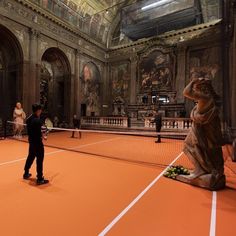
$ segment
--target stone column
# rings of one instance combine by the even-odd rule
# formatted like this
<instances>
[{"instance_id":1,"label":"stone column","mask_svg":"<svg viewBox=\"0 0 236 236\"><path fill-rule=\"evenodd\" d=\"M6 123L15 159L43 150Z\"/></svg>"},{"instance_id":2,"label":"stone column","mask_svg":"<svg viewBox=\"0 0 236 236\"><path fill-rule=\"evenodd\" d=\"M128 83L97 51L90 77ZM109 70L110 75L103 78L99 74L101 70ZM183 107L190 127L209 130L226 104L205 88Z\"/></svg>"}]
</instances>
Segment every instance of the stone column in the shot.
<instances>
[{"instance_id":1,"label":"stone column","mask_svg":"<svg viewBox=\"0 0 236 236\"><path fill-rule=\"evenodd\" d=\"M112 109L111 110L112 104L112 90L110 86L110 81L109 77L110 73L110 64L106 62L104 65L104 68L102 78L103 79L102 84L103 88L102 86L102 116L106 116L111 115Z\"/></svg>"},{"instance_id":2,"label":"stone column","mask_svg":"<svg viewBox=\"0 0 236 236\"><path fill-rule=\"evenodd\" d=\"M130 67L131 73L130 90L130 104L135 104L136 102L136 88L137 72L137 65L138 59L137 55L133 55L130 59L131 63Z\"/></svg>"},{"instance_id":3,"label":"stone column","mask_svg":"<svg viewBox=\"0 0 236 236\"><path fill-rule=\"evenodd\" d=\"M30 73L29 72L30 66L29 61L24 61L22 67L22 76L21 83L20 87L22 92L22 101L21 99L23 106L24 110L28 116L30 114L32 109L31 110L31 105L29 103L29 95L30 91L29 86Z\"/></svg>"},{"instance_id":4,"label":"stone column","mask_svg":"<svg viewBox=\"0 0 236 236\"><path fill-rule=\"evenodd\" d=\"M74 85L74 112L79 118L81 115L81 89L80 72L80 53L78 49L75 52L75 68Z\"/></svg>"},{"instance_id":5,"label":"stone column","mask_svg":"<svg viewBox=\"0 0 236 236\"><path fill-rule=\"evenodd\" d=\"M236 98L236 66L235 68L236 62L236 15L234 15L234 31L233 39L231 43L230 54L231 62L230 66L231 68L230 85L230 89L228 89L228 91L230 94L230 100L227 105L230 105L230 109L231 117L230 116L231 123L230 125L232 138L236 138L236 108L235 104Z\"/></svg>"},{"instance_id":6,"label":"stone column","mask_svg":"<svg viewBox=\"0 0 236 236\"><path fill-rule=\"evenodd\" d=\"M37 65L39 64L37 60L38 52L38 41L39 31L36 30L32 28L29 31L30 36L29 55L29 64L30 62L29 75L28 82L29 88L28 86L29 92L29 99L28 99L30 108L32 103L39 102L39 93L40 95L39 87L38 82L39 84L38 77L38 69Z\"/></svg>"},{"instance_id":7,"label":"stone column","mask_svg":"<svg viewBox=\"0 0 236 236\"><path fill-rule=\"evenodd\" d=\"M178 103L184 103L184 97L182 93L185 87L186 81L186 60L186 47L184 46L178 46L177 49L177 73L175 85L175 90L177 91L176 95L176 99Z\"/></svg>"}]
</instances>

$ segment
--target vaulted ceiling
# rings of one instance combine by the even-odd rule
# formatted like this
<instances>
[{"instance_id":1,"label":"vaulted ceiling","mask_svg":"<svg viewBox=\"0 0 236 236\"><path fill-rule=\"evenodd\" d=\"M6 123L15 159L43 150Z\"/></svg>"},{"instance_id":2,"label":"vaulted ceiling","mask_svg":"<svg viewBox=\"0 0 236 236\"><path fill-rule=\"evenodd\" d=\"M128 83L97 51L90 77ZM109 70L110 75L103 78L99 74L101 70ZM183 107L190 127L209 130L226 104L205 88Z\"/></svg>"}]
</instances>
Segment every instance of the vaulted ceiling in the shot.
<instances>
[{"instance_id":1,"label":"vaulted ceiling","mask_svg":"<svg viewBox=\"0 0 236 236\"><path fill-rule=\"evenodd\" d=\"M220 4L221 0L137 0L49 0L40 1L43 8L46 8L52 12L61 19L72 25L98 42L108 46L127 42L131 39L136 40L140 38L156 35L163 32L173 30L190 25L189 22L196 22L195 17L200 14L201 22L197 23L203 23L220 18ZM178 15L171 15L173 24L175 26L171 27L168 21L170 17L169 13L175 11L180 6L179 8L189 5L191 2L198 3L198 11L196 14L196 8L195 4L190 10L192 11L176 11ZM149 5L158 5L147 10L143 11L144 6ZM160 23L165 24L163 31L160 27ZM159 32L156 30L159 23ZM188 15L189 21L185 22ZM131 24L126 23L131 21ZM189 12L191 13L189 19ZM34 2L36 0L30 0Z\"/></svg>"},{"instance_id":2,"label":"vaulted ceiling","mask_svg":"<svg viewBox=\"0 0 236 236\"><path fill-rule=\"evenodd\" d=\"M78 13L79 14L83 17L93 16L97 14L99 14L103 16L104 17L104 21L111 23L113 19L116 15L121 6L125 5L128 1L126 0L99 0L101 1L93 0L71 0L71 3L77 4L74 6ZM68 4L69 6L72 4Z\"/></svg>"},{"instance_id":3,"label":"vaulted ceiling","mask_svg":"<svg viewBox=\"0 0 236 236\"><path fill-rule=\"evenodd\" d=\"M80 30L87 34L91 36L96 40L104 44L108 43L107 42L107 37L109 30L121 8L132 3L136 2L138 0L79 0L60 0L56 2L62 7L66 8L69 12L73 16L69 18L69 23L79 25ZM76 20L72 19L76 18Z\"/></svg>"}]
</instances>

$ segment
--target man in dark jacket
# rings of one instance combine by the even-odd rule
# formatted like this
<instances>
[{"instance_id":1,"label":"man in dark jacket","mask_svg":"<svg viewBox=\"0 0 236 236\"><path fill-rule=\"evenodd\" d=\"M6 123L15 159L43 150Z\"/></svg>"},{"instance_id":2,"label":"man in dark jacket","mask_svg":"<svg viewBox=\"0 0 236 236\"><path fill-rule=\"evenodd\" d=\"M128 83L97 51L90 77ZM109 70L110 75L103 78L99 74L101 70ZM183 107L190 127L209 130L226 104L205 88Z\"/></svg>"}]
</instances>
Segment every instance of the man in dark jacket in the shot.
<instances>
[{"instance_id":1,"label":"man in dark jacket","mask_svg":"<svg viewBox=\"0 0 236 236\"><path fill-rule=\"evenodd\" d=\"M24 168L25 172L23 176L24 179L28 179L32 176L29 172L29 171L34 161L35 157L37 158L36 162L37 170L37 185L46 184L50 181L44 179L43 174L43 170L44 150L44 146L42 140L42 130L43 122L40 118L41 112L42 114L42 109L41 105L37 104L33 104L32 107L33 114L28 117L26 122L27 126L29 145L29 151L27 159Z\"/></svg>"},{"instance_id":2,"label":"man in dark jacket","mask_svg":"<svg viewBox=\"0 0 236 236\"><path fill-rule=\"evenodd\" d=\"M160 132L161 131L162 123L162 116L160 112L156 112L155 115L155 117L153 121L151 121L151 123L155 123L156 128L156 132ZM160 143L161 141L161 137L158 133L157 137L157 141L156 139L155 143Z\"/></svg>"},{"instance_id":3,"label":"man in dark jacket","mask_svg":"<svg viewBox=\"0 0 236 236\"><path fill-rule=\"evenodd\" d=\"M73 128L76 129L80 129L81 127L80 119L76 117L78 116L76 115L74 115L73 118ZM71 138L75 138L75 131L72 131L72 135ZM81 137L81 132L79 131L77 132L76 132L79 136L80 139Z\"/></svg>"}]
</instances>

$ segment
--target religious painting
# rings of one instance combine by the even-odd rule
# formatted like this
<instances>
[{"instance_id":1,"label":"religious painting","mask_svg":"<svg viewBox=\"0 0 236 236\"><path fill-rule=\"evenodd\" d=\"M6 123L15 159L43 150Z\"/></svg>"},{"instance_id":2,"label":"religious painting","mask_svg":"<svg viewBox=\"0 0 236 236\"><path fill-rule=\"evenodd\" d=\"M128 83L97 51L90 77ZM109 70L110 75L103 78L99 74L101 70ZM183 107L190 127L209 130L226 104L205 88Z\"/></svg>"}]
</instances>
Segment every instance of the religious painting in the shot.
<instances>
[{"instance_id":1,"label":"religious painting","mask_svg":"<svg viewBox=\"0 0 236 236\"><path fill-rule=\"evenodd\" d=\"M89 62L84 65L81 76L82 82L82 104L86 104L86 115L89 116L93 115L98 116L99 116L100 110L100 73L96 65L92 62Z\"/></svg>"},{"instance_id":2,"label":"religious painting","mask_svg":"<svg viewBox=\"0 0 236 236\"><path fill-rule=\"evenodd\" d=\"M152 52L147 56L143 57L140 62L139 68L140 72L140 90L144 92L146 91L159 90L166 90L171 89L173 72L172 73L173 61L171 55L162 53L161 51L156 50Z\"/></svg>"},{"instance_id":3,"label":"religious painting","mask_svg":"<svg viewBox=\"0 0 236 236\"><path fill-rule=\"evenodd\" d=\"M125 103L129 101L129 97L130 81L130 64L127 62L112 66L111 70L112 72L112 94L113 102L115 102L118 100L124 101L122 102Z\"/></svg>"},{"instance_id":4,"label":"religious painting","mask_svg":"<svg viewBox=\"0 0 236 236\"><path fill-rule=\"evenodd\" d=\"M212 83L218 94L222 95L223 86L221 76L222 78L222 71L220 66L221 64L221 51L220 47L209 47L211 48L207 48L195 50L190 52L189 65L189 79L194 76L195 73L202 73L202 76L206 76L213 81L212 82Z\"/></svg>"}]
</instances>

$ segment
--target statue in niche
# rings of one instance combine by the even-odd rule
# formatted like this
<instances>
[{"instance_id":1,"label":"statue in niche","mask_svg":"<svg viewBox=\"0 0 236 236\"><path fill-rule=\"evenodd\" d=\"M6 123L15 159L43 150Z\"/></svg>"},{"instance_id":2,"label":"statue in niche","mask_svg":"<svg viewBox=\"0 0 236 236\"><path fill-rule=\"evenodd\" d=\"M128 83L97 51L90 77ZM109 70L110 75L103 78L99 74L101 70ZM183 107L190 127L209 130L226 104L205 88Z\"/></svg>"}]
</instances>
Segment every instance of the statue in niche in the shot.
<instances>
[{"instance_id":1,"label":"statue in niche","mask_svg":"<svg viewBox=\"0 0 236 236\"><path fill-rule=\"evenodd\" d=\"M189 133L185 140L184 148L184 152L193 164L195 169L191 173L190 175L178 175L176 179L186 183L209 189L210 190L217 190L225 187L224 163L222 151L222 137L219 113L216 103L218 97L213 88L211 83L211 79L213 76L211 68L209 73L204 69L201 71L192 70L192 78L190 82L183 91L184 96L196 102L196 104L191 113L191 119L193 120L193 124Z\"/></svg>"},{"instance_id":2,"label":"statue in niche","mask_svg":"<svg viewBox=\"0 0 236 236\"><path fill-rule=\"evenodd\" d=\"M113 101L113 111L112 115L115 116L124 116L126 115L125 108L125 103L124 99L120 96L116 97Z\"/></svg>"}]
</instances>

